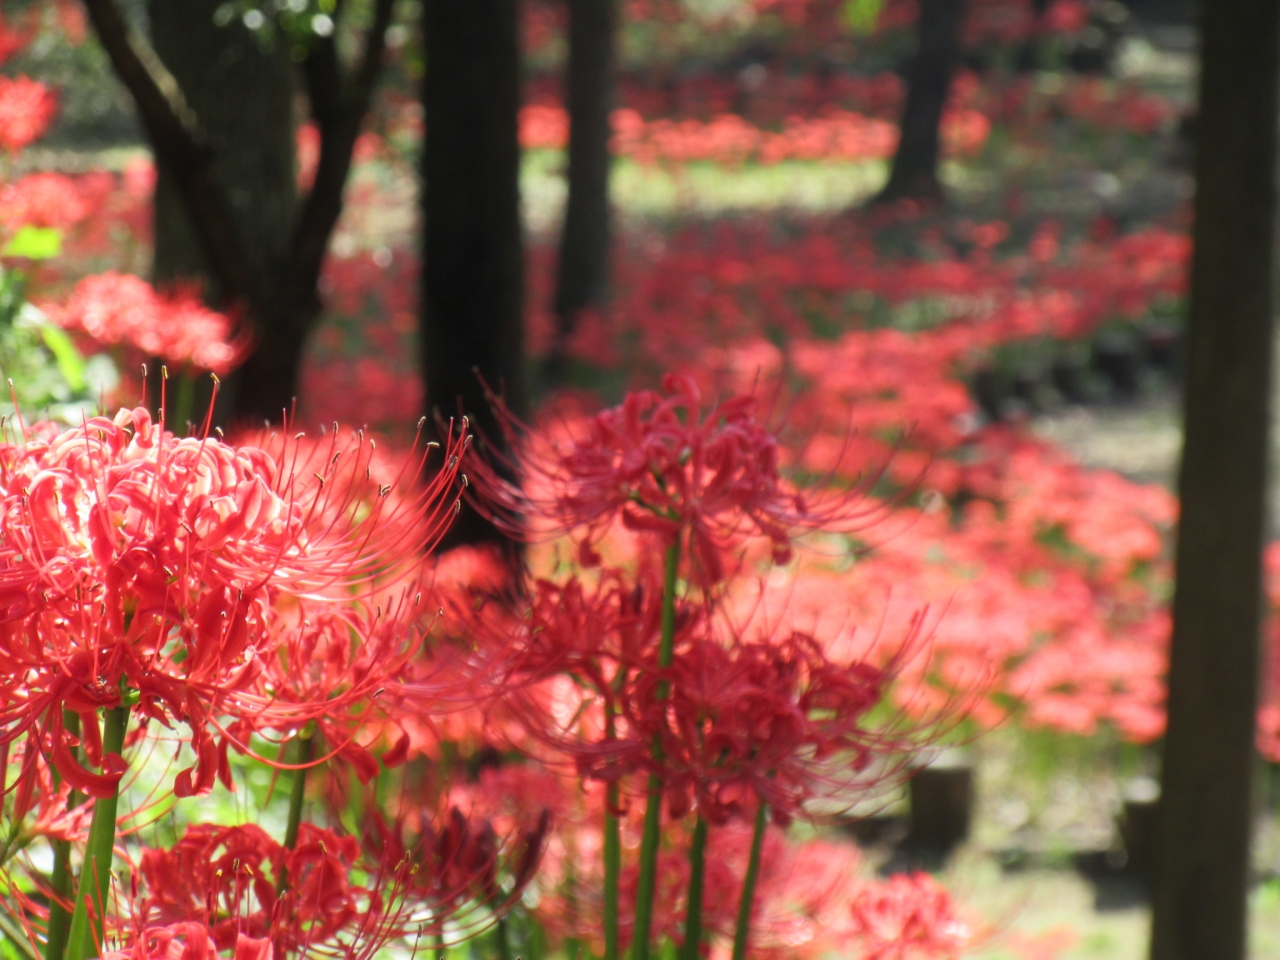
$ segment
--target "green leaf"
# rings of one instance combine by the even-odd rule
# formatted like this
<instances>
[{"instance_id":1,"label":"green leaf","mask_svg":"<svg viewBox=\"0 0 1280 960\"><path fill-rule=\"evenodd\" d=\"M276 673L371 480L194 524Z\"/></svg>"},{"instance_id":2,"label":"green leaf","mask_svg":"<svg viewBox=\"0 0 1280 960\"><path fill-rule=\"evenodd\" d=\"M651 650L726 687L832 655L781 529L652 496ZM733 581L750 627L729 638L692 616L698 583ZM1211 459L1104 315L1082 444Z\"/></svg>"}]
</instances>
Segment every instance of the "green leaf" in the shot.
<instances>
[{"instance_id":1,"label":"green leaf","mask_svg":"<svg viewBox=\"0 0 1280 960\"><path fill-rule=\"evenodd\" d=\"M59 371L73 391L79 392L85 386L85 361L69 337L59 328L47 324L41 326L40 331L45 344L54 355Z\"/></svg>"},{"instance_id":2,"label":"green leaf","mask_svg":"<svg viewBox=\"0 0 1280 960\"><path fill-rule=\"evenodd\" d=\"M841 11L841 19L844 25L852 32L856 34L864 34L871 33L876 27L883 9L885 0L847 0Z\"/></svg>"},{"instance_id":3,"label":"green leaf","mask_svg":"<svg viewBox=\"0 0 1280 960\"><path fill-rule=\"evenodd\" d=\"M14 270L7 270L0 269L0 326L8 326L12 324L25 302L25 278L21 272Z\"/></svg>"},{"instance_id":4,"label":"green leaf","mask_svg":"<svg viewBox=\"0 0 1280 960\"><path fill-rule=\"evenodd\" d=\"M56 228L41 228L28 225L21 228L3 249L2 255L8 257L16 257L34 260L50 259L61 254L62 232Z\"/></svg>"}]
</instances>

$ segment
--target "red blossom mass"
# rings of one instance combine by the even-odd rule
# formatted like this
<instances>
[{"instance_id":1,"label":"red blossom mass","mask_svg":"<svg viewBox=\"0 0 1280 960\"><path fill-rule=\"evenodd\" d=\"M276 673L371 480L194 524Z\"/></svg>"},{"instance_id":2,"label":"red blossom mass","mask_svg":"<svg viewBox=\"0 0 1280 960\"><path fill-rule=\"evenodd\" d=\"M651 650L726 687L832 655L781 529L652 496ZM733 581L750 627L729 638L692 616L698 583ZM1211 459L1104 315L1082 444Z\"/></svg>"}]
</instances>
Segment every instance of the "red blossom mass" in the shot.
<instances>
[{"instance_id":1,"label":"red blossom mass","mask_svg":"<svg viewBox=\"0 0 1280 960\"><path fill-rule=\"evenodd\" d=\"M853 921L849 939L860 951L858 955L869 960L927 960L958 955L973 937L972 927L959 916L955 903L945 889L926 873L894 876L883 884L865 887L850 905Z\"/></svg>"},{"instance_id":2,"label":"red blossom mass","mask_svg":"<svg viewBox=\"0 0 1280 960\"><path fill-rule=\"evenodd\" d=\"M694 807L713 824L732 818L749 819L758 803L766 803L776 821L784 824L796 816L836 815L865 800L868 792L904 778L902 758L920 745L904 730L896 731L870 715L885 697L892 673L863 662L840 663L832 660L814 638L798 633L768 641L727 644L699 636L677 649L671 667L661 670L652 660L642 665L640 677L629 687L623 710L630 736L618 750L624 770L629 764L659 774L672 815L678 817Z\"/></svg>"},{"instance_id":3,"label":"red blossom mass","mask_svg":"<svg viewBox=\"0 0 1280 960\"><path fill-rule=\"evenodd\" d=\"M181 287L163 295L137 276L110 272L80 280L66 303L46 307L51 318L63 328L84 333L99 344L129 346L143 358L158 357L178 370L208 371L225 376L244 358L248 345L229 317L204 307L193 288Z\"/></svg>"},{"instance_id":4,"label":"red blossom mass","mask_svg":"<svg viewBox=\"0 0 1280 960\"><path fill-rule=\"evenodd\" d=\"M0 150L17 153L42 136L57 111L57 96L44 84L24 76L12 77L0 77Z\"/></svg>"},{"instance_id":5,"label":"red blossom mass","mask_svg":"<svg viewBox=\"0 0 1280 960\"><path fill-rule=\"evenodd\" d=\"M504 902L521 893L534 872L548 825L545 817L521 835L500 839L488 823L472 824L455 809L444 817L439 828L429 826L406 846L395 831L379 820L366 840L303 823L295 846L289 850L256 825L193 824L167 849L143 849L136 870L137 894L116 936L124 944L103 955L118 960L147 960L162 957L176 938L212 957L340 956L353 960L372 957L389 944L403 938L410 942L470 924L471 934L487 928ZM510 879L511 890L498 887L501 879ZM279 885L281 875L290 879L283 893Z\"/></svg>"},{"instance_id":6,"label":"red blossom mass","mask_svg":"<svg viewBox=\"0 0 1280 960\"><path fill-rule=\"evenodd\" d=\"M504 480L489 464L476 466L477 501L518 532L518 518L527 517L534 534L570 534L578 540L584 560L593 560L593 545L618 518L627 529L655 534L664 545L686 538L704 584L714 585L726 577L724 555L755 534L769 539L775 562L789 561L795 536L817 529L849 530L868 525L880 510L862 498L859 491L807 491L784 478L776 436L757 418L758 400L742 394L706 406L693 377L668 375L662 392L645 390L630 392L620 406L599 412L587 421L581 434L562 441L545 431L522 430L509 415L505 416L525 489Z\"/></svg>"},{"instance_id":7,"label":"red blossom mass","mask_svg":"<svg viewBox=\"0 0 1280 960\"><path fill-rule=\"evenodd\" d=\"M217 775L227 780L226 749L245 743L227 728L291 730L321 717L340 726L342 716L356 716L424 637L415 594L392 559L434 546L453 514L465 437L450 438L435 474L425 476L429 453L409 458L388 484L371 472L371 443L359 435L307 444L301 436L260 447L230 444L212 437L175 437L138 408L61 432L38 427L17 441L0 445L0 744L28 743L22 780L43 751L73 787L98 797L112 792L124 768L121 757L95 754L96 710L120 705L127 690L137 697L136 714L166 727L176 721L188 726L197 764L177 775L178 795L207 791ZM312 629L295 614L297 597L352 601L353 595L368 605L354 608L342 623L369 638L370 650L316 664L332 688L308 687L306 675L291 675L280 657L318 646ZM82 715L87 756L104 770L92 774L73 756L63 712ZM390 496L399 485L421 486L405 496Z\"/></svg>"}]
</instances>

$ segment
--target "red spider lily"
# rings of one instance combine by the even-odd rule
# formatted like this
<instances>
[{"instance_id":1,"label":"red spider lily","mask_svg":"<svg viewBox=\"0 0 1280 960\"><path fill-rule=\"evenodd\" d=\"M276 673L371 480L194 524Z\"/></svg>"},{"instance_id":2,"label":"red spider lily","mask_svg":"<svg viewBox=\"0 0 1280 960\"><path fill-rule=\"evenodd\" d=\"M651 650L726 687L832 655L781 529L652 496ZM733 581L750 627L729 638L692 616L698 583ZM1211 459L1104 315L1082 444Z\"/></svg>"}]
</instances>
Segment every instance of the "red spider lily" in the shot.
<instances>
[{"instance_id":1,"label":"red spider lily","mask_svg":"<svg viewBox=\"0 0 1280 960\"><path fill-rule=\"evenodd\" d=\"M383 738L395 744L381 759L389 767L404 761L409 751L410 737L400 729L402 723L427 722L434 716L468 707L488 695L480 681L491 665L491 658L449 642L425 643L436 614L425 612L418 593L411 598L402 590L398 600L390 598L381 604L359 598L340 605L326 600L301 600L291 609L272 609L270 633L276 638L274 646L256 659L259 669L250 688L237 692L223 711L247 719L230 733L239 748L248 750L247 733L271 729L279 737L319 734L330 753L348 764L362 783L368 783L380 770L371 748Z\"/></svg>"},{"instance_id":2,"label":"red spider lily","mask_svg":"<svg viewBox=\"0 0 1280 960\"><path fill-rule=\"evenodd\" d=\"M431 906L431 912L425 916L417 906L412 918L422 932L442 932L447 922L452 936L473 936L485 930L520 897L536 873L551 823L551 813L545 806L531 826L529 811L523 811L519 822L502 838L487 818L476 827L456 806L438 823L419 810L413 818L403 816L393 823L376 817L366 833L366 845L383 863L397 863L396 891L408 903ZM410 830L409 820L415 820L419 826Z\"/></svg>"},{"instance_id":3,"label":"red spider lily","mask_svg":"<svg viewBox=\"0 0 1280 960\"><path fill-rule=\"evenodd\" d=\"M704 411L701 393L692 378L670 375L664 381L664 392L640 391L629 394L621 406L602 411L589 420L584 435L563 443L543 433L522 430L511 415L499 410L524 481L524 491L504 480L491 465L478 464L479 502L512 530L519 530L518 517L527 516L538 534L577 534L585 560L594 560L593 544L618 517L628 529L653 533L668 544L687 534L703 581L712 586L725 578L723 554L756 533L771 541L775 562L784 563L791 557L793 537L806 531L852 529L866 524L875 514L857 494L812 495L788 482L781 473L778 440L756 417L758 402L748 395L733 396Z\"/></svg>"},{"instance_id":4,"label":"red spider lily","mask_svg":"<svg viewBox=\"0 0 1280 960\"><path fill-rule=\"evenodd\" d=\"M371 827L367 849L355 838L303 823L296 847L287 850L256 826L192 825L171 848L143 850L137 871L130 921L133 943L111 954L124 957L148 956L161 931L195 938L203 950L207 939L210 956L240 956L251 947L298 956L370 957L391 941L440 934L479 933L519 895L535 870L547 826L546 817L517 840L503 843L487 823L476 829L454 809L438 831L429 827L412 842L380 820ZM281 893L276 884L282 870L291 878L287 891Z\"/></svg>"},{"instance_id":5,"label":"red spider lily","mask_svg":"<svg viewBox=\"0 0 1280 960\"><path fill-rule=\"evenodd\" d=\"M199 923L208 931L217 949L227 949L241 934L258 939L267 938L277 900L276 879L286 851L257 825L226 827L210 824L189 825L182 837L167 850L147 849L142 852L138 872L145 895L138 905L146 925L168 926L181 921ZM348 838L334 838L333 855L350 859Z\"/></svg>"},{"instance_id":6,"label":"red spider lily","mask_svg":"<svg viewBox=\"0 0 1280 960\"><path fill-rule=\"evenodd\" d=\"M882 883L865 887L851 905L853 919L850 940L867 960L940 960L958 955L974 937L974 929L961 917L948 892L926 873L916 873L909 875L897 875Z\"/></svg>"},{"instance_id":7,"label":"red spider lily","mask_svg":"<svg viewBox=\"0 0 1280 960\"><path fill-rule=\"evenodd\" d=\"M572 674L602 696L615 695L618 675L636 667L659 640L661 580L651 567L643 567L631 576L616 568L602 568L594 581L575 575L562 584L539 578L532 586L526 609L517 618L502 610L494 617L494 605L485 608L475 622L480 635L512 633L518 636L507 682L537 679L554 674Z\"/></svg>"},{"instance_id":8,"label":"red spider lily","mask_svg":"<svg viewBox=\"0 0 1280 960\"><path fill-rule=\"evenodd\" d=\"M57 110L57 96L43 84L25 76L13 77L0 77L0 149L15 153L41 137Z\"/></svg>"},{"instance_id":9,"label":"red spider lily","mask_svg":"<svg viewBox=\"0 0 1280 960\"><path fill-rule=\"evenodd\" d=\"M389 675L357 657L347 664L346 688L319 692L306 707L274 690L264 660L290 642L289 620L273 608L283 594L351 600L351 589L403 575L386 557L433 546L450 518L463 437L450 438L443 468L419 492L392 498L392 486L373 478L371 444L360 435L306 446L300 438L273 440L268 451L205 437L177 438L152 423L145 409L92 420L52 438L0 445L0 671L5 679L0 714L0 742L40 743L64 779L95 797L112 792L123 768L119 757L107 757L103 774L89 774L72 755L62 722L64 708L85 717L85 737L96 736L96 709L120 705L123 685L136 693L138 715L167 725L175 719L191 728L197 768L178 775L180 794L210 788L216 771L226 778L225 739L219 752L205 730L222 714L257 727L296 724L366 700ZM395 628L375 614L348 613L347 626L365 628L388 670L403 662L405 635L398 635L398 658L386 659ZM402 467L398 484L422 474L427 455ZM397 606L412 621L415 606L406 600Z\"/></svg>"},{"instance_id":10,"label":"red spider lily","mask_svg":"<svg viewBox=\"0 0 1280 960\"><path fill-rule=\"evenodd\" d=\"M214 960L217 956L217 948L207 929L199 923L183 922L165 926L154 926L139 930L122 949L103 949L102 960L170 960L176 956L186 960ZM242 936L237 939L234 960L272 960L271 942Z\"/></svg>"},{"instance_id":11,"label":"red spider lily","mask_svg":"<svg viewBox=\"0 0 1280 960\"><path fill-rule=\"evenodd\" d=\"M546 580L535 580L522 604L487 603L469 619L469 632L482 644L505 652L495 685L502 694L495 713L518 723L520 749L537 754L547 763L568 759L577 769L596 775L619 760L626 747L605 717L616 717L618 723L627 724L621 708L639 669L654 660L661 639L662 575L647 565L631 575L615 568L603 568L596 577L574 576L562 585ZM703 605L680 603L675 616L680 632L705 624L707 610ZM610 771L613 778L630 771L619 767Z\"/></svg>"},{"instance_id":12,"label":"red spider lily","mask_svg":"<svg viewBox=\"0 0 1280 960\"><path fill-rule=\"evenodd\" d=\"M224 376L243 359L249 345L230 317L203 306L194 287L181 286L162 295L140 277L110 272L81 279L65 304L45 308L53 320L65 329L78 331L105 345L123 344L137 351L143 358L158 357L180 370L210 371Z\"/></svg>"},{"instance_id":13,"label":"red spider lily","mask_svg":"<svg viewBox=\"0 0 1280 960\"><path fill-rule=\"evenodd\" d=\"M629 732L622 767L641 767L659 773L673 817L681 817L694 805L711 824L751 815L759 801L767 804L776 822L785 823L795 816L841 813L865 798L868 792L903 778L904 758L921 744L906 731L871 716L886 696L893 672L863 662L835 663L812 636L795 633L772 642L725 644L709 637L695 637L678 646L670 669L647 663L627 690L623 710ZM818 800L822 809L805 806Z\"/></svg>"}]
</instances>

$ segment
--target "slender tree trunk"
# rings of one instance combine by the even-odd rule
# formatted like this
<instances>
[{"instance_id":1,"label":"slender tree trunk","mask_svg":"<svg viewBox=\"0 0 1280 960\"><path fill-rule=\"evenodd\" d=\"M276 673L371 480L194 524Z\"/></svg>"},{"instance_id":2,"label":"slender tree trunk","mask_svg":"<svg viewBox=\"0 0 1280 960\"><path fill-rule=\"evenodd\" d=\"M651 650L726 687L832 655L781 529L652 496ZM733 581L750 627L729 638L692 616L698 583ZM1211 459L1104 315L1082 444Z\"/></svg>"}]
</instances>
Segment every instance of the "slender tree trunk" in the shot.
<instances>
[{"instance_id":1,"label":"slender tree trunk","mask_svg":"<svg viewBox=\"0 0 1280 960\"><path fill-rule=\"evenodd\" d=\"M297 203L295 159L294 70L284 43L266 51L237 17L223 27L213 21L222 0L149 0L152 44L217 150L214 174L228 201L247 263L268 290L273 277L284 277ZM222 391L226 409L240 414L277 417L296 393L303 338L287 334L287 319L257 318L258 341L254 352ZM161 159L156 193L154 279L159 283L191 278L202 282L211 301L217 303L223 292L218 290L202 244L166 165ZM320 309L317 303L292 305L292 310Z\"/></svg>"},{"instance_id":2,"label":"slender tree trunk","mask_svg":"<svg viewBox=\"0 0 1280 960\"><path fill-rule=\"evenodd\" d=\"M917 49L908 72L906 101L901 123L900 140L895 153L889 182L875 200L885 202L907 197L928 200L942 198L942 190L937 172L939 153L941 119L960 52L960 31L965 7L964 0L920 0L917 30Z\"/></svg>"},{"instance_id":3,"label":"slender tree trunk","mask_svg":"<svg viewBox=\"0 0 1280 960\"><path fill-rule=\"evenodd\" d=\"M421 337L428 417L468 414L482 445L500 443L501 434L480 378L517 413L524 411L522 234L519 212L517 115L519 102L518 0L423 0L427 67L423 90L427 129L423 157L424 250ZM453 543L506 540L478 514L465 507L452 532Z\"/></svg>"},{"instance_id":4,"label":"slender tree trunk","mask_svg":"<svg viewBox=\"0 0 1280 960\"><path fill-rule=\"evenodd\" d=\"M610 150L610 115L613 104L616 0L569 0L569 60L565 95L571 124L568 154L568 196L561 240L556 296L557 336L547 368L551 380L561 377L566 343L582 311L601 307L608 295L611 240L609 181L612 158Z\"/></svg>"},{"instance_id":5,"label":"slender tree trunk","mask_svg":"<svg viewBox=\"0 0 1280 960\"><path fill-rule=\"evenodd\" d=\"M1273 0L1214 0L1201 6L1200 128L1196 170L1197 185L1185 398L1185 438L1179 481L1182 500L1161 803L1154 868L1152 960L1242 960L1246 954L1246 912L1259 651L1272 343L1272 293L1278 69L1280 65L1280 5Z\"/></svg>"}]
</instances>

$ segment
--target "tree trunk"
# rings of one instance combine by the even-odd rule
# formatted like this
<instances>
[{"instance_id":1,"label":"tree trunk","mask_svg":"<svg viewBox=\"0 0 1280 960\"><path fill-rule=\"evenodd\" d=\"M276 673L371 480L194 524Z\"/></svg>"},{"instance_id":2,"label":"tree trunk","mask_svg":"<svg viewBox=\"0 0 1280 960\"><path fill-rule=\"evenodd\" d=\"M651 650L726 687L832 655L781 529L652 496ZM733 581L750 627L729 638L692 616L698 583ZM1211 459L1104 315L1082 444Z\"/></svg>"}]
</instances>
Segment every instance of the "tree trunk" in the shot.
<instances>
[{"instance_id":1,"label":"tree trunk","mask_svg":"<svg viewBox=\"0 0 1280 960\"><path fill-rule=\"evenodd\" d=\"M1199 146L1185 397L1185 439L1179 479L1181 503L1164 763L1153 882L1152 960L1242 960L1246 953L1246 911L1258 674L1272 342L1272 289L1278 68L1280 64L1280 5L1273 0L1215 0L1202 6Z\"/></svg>"},{"instance_id":2,"label":"tree trunk","mask_svg":"<svg viewBox=\"0 0 1280 960\"><path fill-rule=\"evenodd\" d=\"M423 90L426 124L422 171L424 212L421 343L428 417L469 414L480 446L500 443L501 433L480 378L518 414L525 408L522 339L523 264L518 179L519 44L516 0L423 0L427 67ZM452 543L505 542L503 534L465 506L451 533Z\"/></svg>"},{"instance_id":3,"label":"tree trunk","mask_svg":"<svg viewBox=\"0 0 1280 960\"><path fill-rule=\"evenodd\" d=\"M258 327L261 332L252 351L232 376L230 388L220 387L220 395L226 394L224 419L255 424L263 420L278 424L285 418L291 419L300 385L299 376L307 335L320 316L321 304L314 290L302 292L301 299L282 292L272 299L272 310L260 316Z\"/></svg>"},{"instance_id":4,"label":"tree trunk","mask_svg":"<svg viewBox=\"0 0 1280 960\"><path fill-rule=\"evenodd\" d=\"M548 376L553 381L561 378L566 343L583 311L601 307L608 295L611 240L609 193L611 114L614 86L614 37L616 25L616 0L569 0L569 55L566 95L570 124L568 155L568 196L561 238L556 300L558 328L548 365Z\"/></svg>"},{"instance_id":5,"label":"tree trunk","mask_svg":"<svg viewBox=\"0 0 1280 960\"><path fill-rule=\"evenodd\" d=\"M284 273L297 203L295 160L294 71L284 43L267 52L238 18L221 27L213 19L223 0L149 0L152 44L218 151L213 171L227 198L246 260L263 283ZM302 343L280 333L281 325L256 317L259 341L253 354L222 389L222 407L240 414L277 417L296 393ZM154 220L155 232L154 279L161 284L181 279L196 279L204 284L207 297L216 305L220 296L203 247L164 161L159 161Z\"/></svg>"},{"instance_id":6,"label":"tree trunk","mask_svg":"<svg viewBox=\"0 0 1280 960\"><path fill-rule=\"evenodd\" d=\"M959 40L965 0L920 0L917 30L917 49L908 71L906 101L900 127L900 139L894 157L890 179L876 199L878 203L905 198L931 200L942 199L942 190L937 172L939 153L941 119L960 52Z\"/></svg>"}]
</instances>

